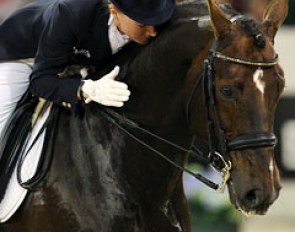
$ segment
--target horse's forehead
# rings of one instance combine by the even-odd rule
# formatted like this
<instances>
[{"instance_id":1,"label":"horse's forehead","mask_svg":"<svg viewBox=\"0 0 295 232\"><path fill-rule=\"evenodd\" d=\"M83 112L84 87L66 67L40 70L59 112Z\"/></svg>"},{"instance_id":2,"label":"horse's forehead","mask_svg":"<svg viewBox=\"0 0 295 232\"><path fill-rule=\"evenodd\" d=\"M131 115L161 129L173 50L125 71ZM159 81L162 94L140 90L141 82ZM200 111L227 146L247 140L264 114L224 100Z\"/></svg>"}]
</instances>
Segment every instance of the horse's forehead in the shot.
<instances>
[{"instance_id":1,"label":"horse's forehead","mask_svg":"<svg viewBox=\"0 0 295 232\"><path fill-rule=\"evenodd\" d=\"M275 58L276 54L272 41L268 36L262 34L263 38L265 41L265 46L261 47L258 46L255 42L255 38L248 35L240 31L235 33L235 37L231 38L231 43L224 50L227 54L235 57L242 58L257 60L263 60L267 61L272 60Z\"/></svg>"}]
</instances>

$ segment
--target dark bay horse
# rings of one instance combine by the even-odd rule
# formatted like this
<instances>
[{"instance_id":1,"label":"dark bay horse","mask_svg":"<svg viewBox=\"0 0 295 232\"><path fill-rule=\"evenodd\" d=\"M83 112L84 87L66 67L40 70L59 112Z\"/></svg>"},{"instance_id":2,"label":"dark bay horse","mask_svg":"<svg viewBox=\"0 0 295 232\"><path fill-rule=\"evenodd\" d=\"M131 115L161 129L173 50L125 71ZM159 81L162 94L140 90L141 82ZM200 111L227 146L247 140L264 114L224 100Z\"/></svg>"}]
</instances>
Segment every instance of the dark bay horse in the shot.
<instances>
[{"instance_id":1,"label":"dark bay horse","mask_svg":"<svg viewBox=\"0 0 295 232\"><path fill-rule=\"evenodd\" d=\"M213 0L207 0L212 26L206 24L204 20L196 20L195 17L203 6L192 3L180 4L172 20L156 39L138 51L136 45L118 55L110 67L116 64L120 65L122 70L119 78L127 83L132 93L130 101L121 109L116 109L116 113L125 116L118 121L119 125L131 132L141 141L151 146L156 152L136 141L106 117L102 116L103 109L94 102L86 106L84 114L78 115L63 110L60 116L57 135L54 141L54 154L50 169L41 187L29 194L21 209L4 226L4 230L10 232L123 232L128 231L153 232L191 231L187 202L184 195L182 179L183 171L160 157L158 153L162 153L180 167L184 167L187 160L187 154L143 132L137 127L127 123L124 119L128 118L137 123L142 127L188 150L195 136L207 140L210 133L210 150L221 155L232 163L228 182L231 200L236 208L248 214L264 214L278 196L280 188L279 174L274 158L274 147L273 122L276 105L284 87L283 71L277 63L277 57L273 47L275 34L285 18L287 11L287 2L271 0L264 14L264 19L261 24L246 16L238 15L229 9L227 15L219 8ZM208 64L204 69L203 63L209 56ZM128 60L133 51L139 54ZM205 68L207 75L203 75Z\"/></svg>"}]
</instances>

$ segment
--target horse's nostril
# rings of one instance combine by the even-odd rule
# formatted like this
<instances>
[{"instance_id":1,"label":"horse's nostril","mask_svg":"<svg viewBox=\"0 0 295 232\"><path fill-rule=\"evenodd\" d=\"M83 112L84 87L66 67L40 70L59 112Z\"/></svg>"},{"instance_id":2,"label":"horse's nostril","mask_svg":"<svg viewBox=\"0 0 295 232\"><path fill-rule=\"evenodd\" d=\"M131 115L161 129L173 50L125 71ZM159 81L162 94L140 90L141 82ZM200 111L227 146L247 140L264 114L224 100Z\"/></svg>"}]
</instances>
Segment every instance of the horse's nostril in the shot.
<instances>
[{"instance_id":1,"label":"horse's nostril","mask_svg":"<svg viewBox=\"0 0 295 232\"><path fill-rule=\"evenodd\" d=\"M245 195L244 200L247 206L250 207L254 207L260 204L261 195L261 191L257 189L254 189L250 191Z\"/></svg>"}]
</instances>

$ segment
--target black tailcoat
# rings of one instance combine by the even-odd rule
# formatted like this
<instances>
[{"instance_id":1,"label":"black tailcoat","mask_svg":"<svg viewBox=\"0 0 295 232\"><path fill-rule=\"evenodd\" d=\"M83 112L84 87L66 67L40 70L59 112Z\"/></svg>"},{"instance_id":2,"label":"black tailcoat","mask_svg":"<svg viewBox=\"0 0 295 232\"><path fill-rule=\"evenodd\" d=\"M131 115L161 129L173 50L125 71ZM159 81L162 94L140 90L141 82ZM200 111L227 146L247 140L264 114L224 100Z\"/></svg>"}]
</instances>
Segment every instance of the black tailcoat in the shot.
<instances>
[{"instance_id":1,"label":"black tailcoat","mask_svg":"<svg viewBox=\"0 0 295 232\"><path fill-rule=\"evenodd\" d=\"M69 64L87 64L98 65L108 60L111 56L111 51L108 36L108 25L109 13L107 7L102 0L39 0L16 11L0 24L0 62L5 61L28 58L35 58L35 62L31 78L31 83L30 88L32 93L37 96L45 98L59 104L66 102L74 105L77 100L77 90L80 83L79 79L70 77L66 78L61 78L57 75Z\"/></svg>"}]
</instances>

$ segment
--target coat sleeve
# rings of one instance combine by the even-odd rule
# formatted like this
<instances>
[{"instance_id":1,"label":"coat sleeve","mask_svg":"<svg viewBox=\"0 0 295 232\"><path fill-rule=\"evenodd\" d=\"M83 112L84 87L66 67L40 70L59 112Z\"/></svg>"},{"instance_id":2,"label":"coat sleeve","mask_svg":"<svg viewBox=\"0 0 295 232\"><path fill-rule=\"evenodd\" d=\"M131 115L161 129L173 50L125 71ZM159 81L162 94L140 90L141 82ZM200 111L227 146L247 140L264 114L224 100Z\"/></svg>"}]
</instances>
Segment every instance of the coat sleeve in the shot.
<instances>
[{"instance_id":1,"label":"coat sleeve","mask_svg":"<svg viewBox=\"0 0 295 232\"><path fill-rule=\"evenodd\" d=\"M3 21L0 24L0 61L5 61L10 60L32 58L35 56L38 38L40 32L43 27L41 17L43 11L40 5L35 2L33 4L29 4L15 11Z\"/></svg>"},{"instance_id":2,"label":"coat sleeve","mask_svg":"<svg viewBox=\"0 0 295 232\"><path fill-rule=\"evenodd\" d=\"M70 103L66 105L75 105L77 98L77 90L81 80L77 78L62 78L58 75L65 67L67 65L74 46L77 41L77 18L69 6L64 2L60 2L53 5L44 13L44 27L40 36L33 71L31 75L31 82L30 89L33 95L44 98L59 104L63 102Z\"/></svg>"}]
</instances>

